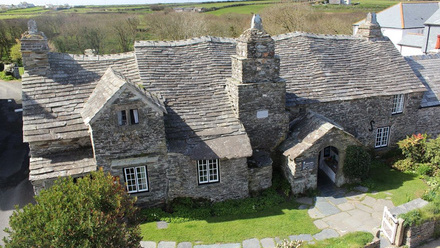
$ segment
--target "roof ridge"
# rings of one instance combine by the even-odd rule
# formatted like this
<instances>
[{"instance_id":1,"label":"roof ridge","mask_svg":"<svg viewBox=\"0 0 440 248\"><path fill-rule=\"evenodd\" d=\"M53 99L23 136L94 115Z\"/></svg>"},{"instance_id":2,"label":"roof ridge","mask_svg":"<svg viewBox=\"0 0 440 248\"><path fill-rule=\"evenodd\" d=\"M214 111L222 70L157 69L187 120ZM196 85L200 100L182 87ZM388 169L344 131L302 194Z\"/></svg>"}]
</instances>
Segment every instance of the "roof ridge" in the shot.
<instances>
[{"instance_id":1,"label":"roof ridge","mask_svg":"<svg viewBox=\"0 0 440 248\"><path fill-rule=\"evenodd\" d=\"M134 57L134 51L129 52L113 54L95 55L74 54L64 53L50 52L49 55L54 59L72 60L81 61L85 61L89 60L92 61L113 60Z\"/></svg>"},{"instance_id":2,"label":"roof ridge","mask_svg":"<svg viewBox=\"0 0 440 248\"><path fill-rule=\"evenodd\" d=\"M437 54L427 54L419 55L405 56L406 61L407 60L409 59L416 60L421 60L436 59L440 59L440 53L435 53Z\"/></svg>"},{"instance_id":3,"label":"roof ridge","mask_svg":"<svg viewBox=\"0 0 440 248\"><path fill-rule=\"evenodd\" d=\"M328 39L347 40L360 40L363 38L353 36L351 35L337 35L323 34L319 34L303 32L296 31L296 32L287 33L278 35L272 37L275 41L289 39L289 38L298 37L305 37L323 39Z\"/></svg>"},{"instance_id":4,"label":"roof ridge","mask_svg":"<svg viewBox=\"0 0 440 248\"><path fill-rule=\"evenodd\" d=\"M183 40L167 41L154 41L150 40L142 41L136 41L134 45L134 47L140 47L151 46L155 47L165 46L163 47L170 46L182 46L191 45L208 42L217 43L236 43L236 39L234 38L223 37L207 36L201 36Z\"/></svg>"}]
</instances>

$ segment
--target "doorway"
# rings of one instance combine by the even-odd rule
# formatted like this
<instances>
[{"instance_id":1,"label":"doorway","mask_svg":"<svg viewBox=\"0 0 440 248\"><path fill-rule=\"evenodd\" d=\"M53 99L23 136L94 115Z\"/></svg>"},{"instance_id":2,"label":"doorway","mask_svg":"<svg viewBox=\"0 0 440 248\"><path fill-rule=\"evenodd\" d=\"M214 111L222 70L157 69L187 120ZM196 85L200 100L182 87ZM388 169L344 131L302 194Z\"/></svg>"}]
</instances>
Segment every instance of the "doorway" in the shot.
<instances>
[{"instance_id":1,"label":"doorway","mask_svg":"<svg viewBox=\"0 0 440 248\"><path fill-rule=\"evenodd\" d=\"M339 154L338 149L332 146L328 146L319 152L318 165L318 183L321 184L335 184L336 180L336 175L338 171L339 167Z\"/></svg>"}]
</instances>

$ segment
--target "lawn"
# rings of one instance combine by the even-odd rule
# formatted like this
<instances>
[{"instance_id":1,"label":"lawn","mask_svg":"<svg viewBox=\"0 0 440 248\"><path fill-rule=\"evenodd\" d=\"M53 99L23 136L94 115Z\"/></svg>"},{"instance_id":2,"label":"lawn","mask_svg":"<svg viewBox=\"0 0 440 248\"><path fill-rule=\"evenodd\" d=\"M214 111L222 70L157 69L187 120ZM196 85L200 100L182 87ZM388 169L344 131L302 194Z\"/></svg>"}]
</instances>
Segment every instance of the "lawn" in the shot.
<instances>
[{"instance_id":1,"label":"lawn","mask_svg":"<svg viewBox=\"0 0 440 248\"><path fill-rule=\"evenodd\" d=\"M417 198L421 197L428 188L428 186L417 174L408 172L401 172L391 168L381 161L374 160L370 171L371 178L364 183L372 192L378 192L369 195L377 199L390 197L395 206L397 206Z\"/></svg>"},{"instance_id":2,"label":"lawn","mask_svg":"<svg viewBox=\"0 0 440 248\"><path fill-rule=\"evenodd\" d=\"M155 222L146 223L141 225L142 234L144 240L159 241L173 241L182 242L187 241L192 242L199 241L205 244L220 243L241 242L246 239L253 238L258 238L275 237L286 238L291 235L307 233L314 234L320 232L313 223L306 210L298 210L298 204L293 201L289 201L271 209L268 209L257 213L238 216L220 217L212 217L205 220L192 221L181 223L170 223L167 229L157 230Z\"/></svg>"},{"instance_id":3,"label":"lawn","mask_svg":"<svg viewBox=\"0 0 440 248\"><path fill-rule=\"evenodd\" d=\"M338 238L333 238L320 241L318 241L314 244L308 244L304 245L304 248L324 248L322 247L329 248L362 248L368 243L372 241L373 237L374 236L370 233L364 232L353 232L355 233L350 233Z\"/></svg>"}]
</instances>

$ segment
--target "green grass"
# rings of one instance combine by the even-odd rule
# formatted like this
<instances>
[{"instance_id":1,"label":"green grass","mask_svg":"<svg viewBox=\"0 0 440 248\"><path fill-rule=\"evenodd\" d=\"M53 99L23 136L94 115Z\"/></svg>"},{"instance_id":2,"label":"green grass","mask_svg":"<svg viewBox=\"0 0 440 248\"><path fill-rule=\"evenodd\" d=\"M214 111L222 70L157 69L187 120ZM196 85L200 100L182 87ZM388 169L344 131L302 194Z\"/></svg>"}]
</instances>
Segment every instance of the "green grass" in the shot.
<instances>
[{"instance_id":1,"label":"green grass","mask_svg":"<svg viewBox=\"0 0 440 248\"><path fill-rule=\"evenodd\" d=\"M371 196L378 199L390 197L395 206L400 205L407 202L422 196L423 194L428 188L427 184L415 173L401 172L391 168L382 162L375 160L370 170L371 178L367 180L364 184L371 189L369 191L376 191L378 194L368 194Z\"/></svg>"},{"instance_id":2,"label":"green grass","mask_svg":"<svg viewBox=\"0 0 440 248\"><path fill-rule=\"evenodd\" d=\"M304 248L362 248L368 243L372 241L373 237L374 236L370 233L364 232L353 232L355 233L350 233L338 238L333 238L320 241L318 241L314 244L308 244L304 245Z\"/></svg>"},{"instance_id":3,"label":"green grass","mask_svg":"<svg viewBox=\"0 0 440 248\"><path fill-rule=\"evenodd\" d=\"M315 234L320 231L314 225L312 220L307 213L307 210L297 210L298 204L292 201L258 213L238 216L220 217L212 217L205 220L192 221L181 223L170 223L167 229L157 230L155 222L146 223L141 225L142 234L144 240L159 241L175 241L179 242L188 241L192 242L199 241L206 244L218 243L239 242L251 238L279 237L286 238L290 235L305 233Z\"/></svg>"}]
</instances>

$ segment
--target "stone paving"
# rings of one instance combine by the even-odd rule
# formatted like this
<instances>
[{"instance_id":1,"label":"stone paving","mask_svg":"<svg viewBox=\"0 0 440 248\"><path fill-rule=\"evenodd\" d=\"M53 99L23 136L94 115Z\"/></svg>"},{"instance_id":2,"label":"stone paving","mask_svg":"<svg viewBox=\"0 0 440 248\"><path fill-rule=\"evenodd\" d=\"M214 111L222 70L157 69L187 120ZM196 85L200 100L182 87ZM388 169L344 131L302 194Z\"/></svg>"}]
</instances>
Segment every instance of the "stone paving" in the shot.
<instances>
[{"instance_id":1,"label":"stone paving","mask_svg":"<svg viewBox=\"0 0 440 248\"><path fill-rule=\"evenodd\" d=\"M315 226L323 231L313 235L309 234L292 235L288 237L291 240L301 240L314 243L313 242L330 238L338 237L350 232L361 231L371 232L375 236L380 226L384 207L393 208L394 206L390 199L376 199L365 194L369 190L363 187L359 187L349 192L343 189L331 187L327 187L321 190L321 195L314 198L306 197L298 198L297 202L301 204L299 209L308 209L309 216L314 219ZM158 243L147 241L142 241L141 246L145 248L245 248L272 248L281 241L278 237L272 238L268 237L260 240L255 238L246 240L240 243L236 243L205 245L193 245L189 242L178 243L162 241ZM164 226L164 223L158 223L158 228Z\"/></svg>"}]
</instances>

